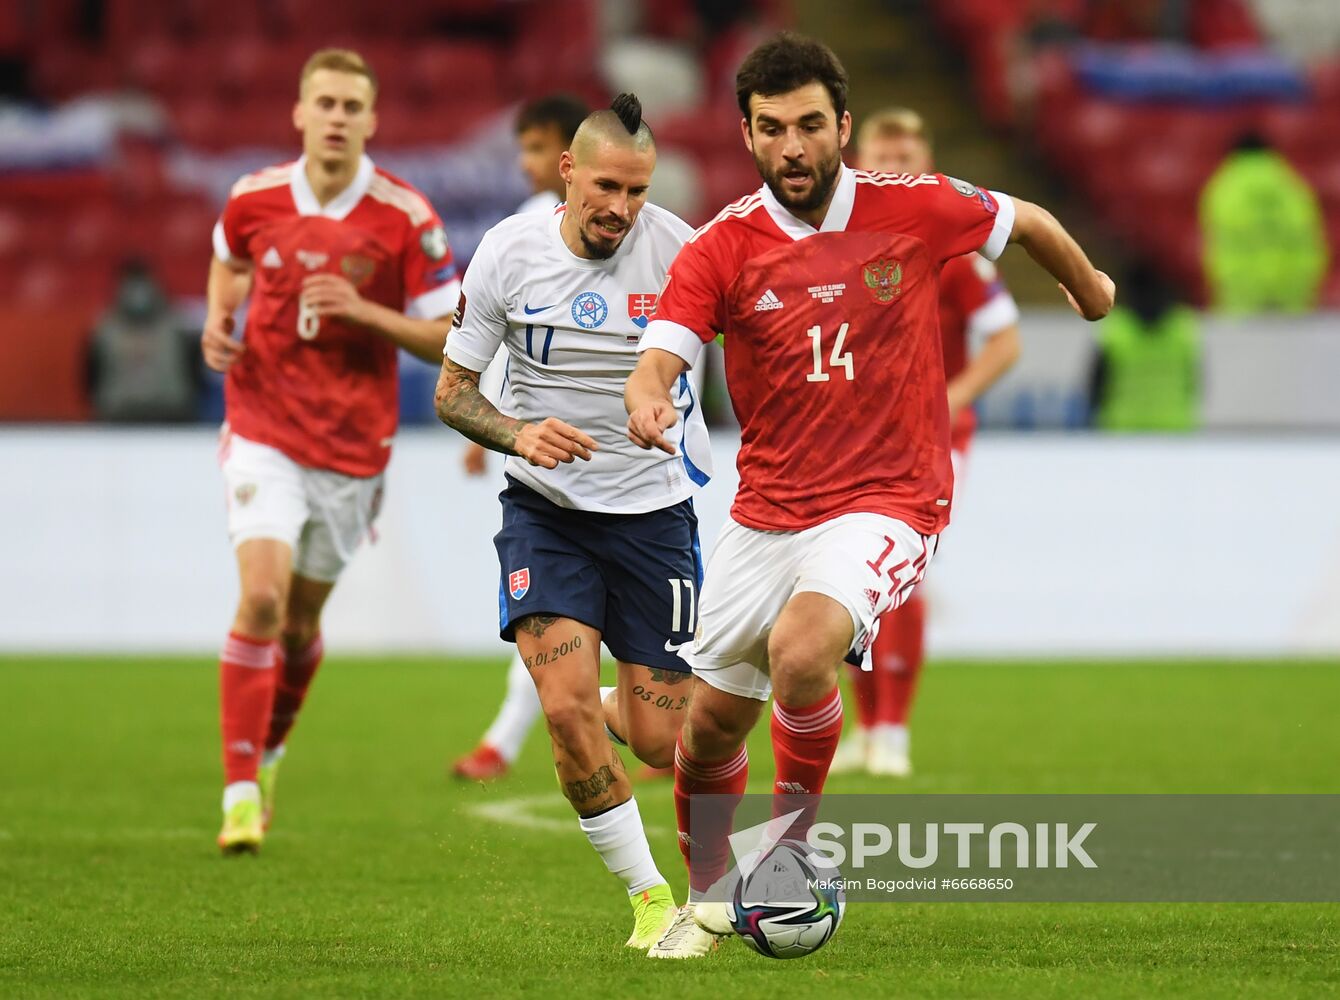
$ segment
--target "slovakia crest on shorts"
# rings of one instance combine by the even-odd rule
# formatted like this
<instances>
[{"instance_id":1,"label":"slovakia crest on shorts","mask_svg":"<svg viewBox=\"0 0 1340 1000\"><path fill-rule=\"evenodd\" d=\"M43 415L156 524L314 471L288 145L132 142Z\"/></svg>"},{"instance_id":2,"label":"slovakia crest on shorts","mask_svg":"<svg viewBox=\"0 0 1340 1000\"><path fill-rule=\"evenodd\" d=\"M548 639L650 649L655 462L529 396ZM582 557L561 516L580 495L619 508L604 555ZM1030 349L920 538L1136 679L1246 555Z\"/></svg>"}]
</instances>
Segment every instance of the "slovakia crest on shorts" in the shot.
<instances>
[{"instance_id":1,"label":"slovakia crest on shorts","mask_svg":"<svg viewBox=\"0 0 1340 1000\"><path fill-rule=\"evenodd\" d=\"M645 329L655 309L658 296L654 293L629 293L628 298L628 314L633 323L641 329Z\"/></svg>"},{"instance_id":2,"label":"slovakia crest on shorts","mask_svg":"<svg viewBox=\"0 0 1340 1000\"><path fill-rule=\"evenodd\" d=\"M521 600L529 590L530 578L529 568L524 568L510 573L508 579L508 586L511 597L515 600Z\"/></svg>"}]
</instances>

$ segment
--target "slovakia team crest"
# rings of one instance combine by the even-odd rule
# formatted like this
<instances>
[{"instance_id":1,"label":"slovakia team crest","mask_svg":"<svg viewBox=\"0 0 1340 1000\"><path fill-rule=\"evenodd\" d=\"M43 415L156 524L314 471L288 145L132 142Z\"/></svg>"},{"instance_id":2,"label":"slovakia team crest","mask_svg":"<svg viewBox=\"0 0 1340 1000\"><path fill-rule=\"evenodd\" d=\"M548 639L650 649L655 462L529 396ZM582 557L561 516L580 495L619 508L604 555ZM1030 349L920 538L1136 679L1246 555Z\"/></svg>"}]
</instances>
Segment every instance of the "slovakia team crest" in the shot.
<instances>
[{"instance_id":1,"label":"slovakia team crest","mask_svg":"<svg viewBox=\"0 0 1340 1000\"><path fill-rule=\"evenodd\" d=\"M585 291L578 294L573 301L571 309L572 317L577 324L584 329L594 329L600 326L608 316L609 309L606 301L599 293L592 291Z\"/></svg>"},{"instance_id":2,"label":"slovakia team crest","mask_svg":"<svg viewBox=\"0 0 1340 1000\"><path fill-rule=\"evenodd\" d=\"M641 329L645 329L651 316L655 310L658 296L654 293L629 293L628 298L628 314L633 323Z\"/></svg>"},{"instance_id":3,"label":"slovakia team crest","mask_svg":"<svg viewBox=\"0 0 1340 1000\"><path fill-rule=\"evenodd\" d=\"M521 600L529 590L530 578L529 567L509 573L508 583L509 591L514 600Z\"/></svg>"}]
</instances>

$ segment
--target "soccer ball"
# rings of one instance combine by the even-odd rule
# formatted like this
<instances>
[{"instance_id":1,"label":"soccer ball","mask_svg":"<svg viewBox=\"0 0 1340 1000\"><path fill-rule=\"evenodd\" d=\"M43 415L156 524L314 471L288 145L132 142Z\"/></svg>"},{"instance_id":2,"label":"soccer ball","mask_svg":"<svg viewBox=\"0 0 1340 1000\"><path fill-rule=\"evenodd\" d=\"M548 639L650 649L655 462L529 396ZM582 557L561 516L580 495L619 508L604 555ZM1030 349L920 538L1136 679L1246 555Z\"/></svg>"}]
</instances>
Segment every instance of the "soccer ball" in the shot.
<instances>
[{"instance_id":1,"label":"soccer ball","mask_svg":"<svg viewBox=\"0 0 1340 1000\"><path fill-rule=\"evenodd\" d=\"M732 927L753 949L768 957L783 959L798 958L815 952L831 938L840 924L845 907L845 894L839 869L819 858L811 860L809 847L795 840L783 840L759 857L751 871L736 882L726 906Z\"/></svg>"}]
</instances>

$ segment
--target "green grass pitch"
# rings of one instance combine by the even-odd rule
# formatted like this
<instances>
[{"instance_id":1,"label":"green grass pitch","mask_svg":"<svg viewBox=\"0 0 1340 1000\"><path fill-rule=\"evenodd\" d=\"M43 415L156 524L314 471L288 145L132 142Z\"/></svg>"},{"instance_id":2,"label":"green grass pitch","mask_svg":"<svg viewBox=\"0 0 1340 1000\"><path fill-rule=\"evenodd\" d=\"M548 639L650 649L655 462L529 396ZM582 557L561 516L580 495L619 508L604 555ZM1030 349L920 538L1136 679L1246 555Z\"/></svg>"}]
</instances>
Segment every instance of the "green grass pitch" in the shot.
<instances>
[{"instance_id":1,"label":"green grass pitch","mask_svg":"<svg viewBox=\"0 0 1340 1000\"><path fill-rule=\"evenodd\" d=\"M872 904L853 906L833 943L805 961L769 962L735 942L700 963L658 963L622 949L631 911L576 827L554 784L543 733L535 732L514 777L489 787L447 781L443 763L473 744L501 696L501 663L413 658L360 659L336 655L323 667L281 773L277 821L260 857L220 858L214 848L219 790L215 669L205 658L7 658L0 666L0 996L15 997L658 997L868 996L979 997L1318 996L1340 993L1340 905L1221 904ZM833 791L1008 792L1340 792L1340 663L933 663L925 674L913 732L917 777L898 785L835 777ZM680 893L684 876L674 844L670 786L663 782L639 786L638 797L662 868ZM754 749L754 790L767 790L772 767L763 726Z\"/></svg>"}]
</instances>

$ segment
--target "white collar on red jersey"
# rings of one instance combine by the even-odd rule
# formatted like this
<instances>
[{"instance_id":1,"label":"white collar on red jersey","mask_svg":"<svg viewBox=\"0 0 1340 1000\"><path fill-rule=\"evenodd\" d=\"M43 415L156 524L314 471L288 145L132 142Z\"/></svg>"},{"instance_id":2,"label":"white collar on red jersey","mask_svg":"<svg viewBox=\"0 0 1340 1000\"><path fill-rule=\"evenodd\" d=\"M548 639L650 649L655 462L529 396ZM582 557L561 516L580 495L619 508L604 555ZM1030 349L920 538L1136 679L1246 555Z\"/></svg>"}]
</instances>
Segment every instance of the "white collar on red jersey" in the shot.
<instances>
[{"instance_id":1,"label":"white collar on red jersey","mask_svg":"<svg viewBox=\"0 0 1340 1000\"><path fill-rule=\"evenodd\" d=\"M375 173L373 162L365 153L361 156L358 169L352 182L347 188L324 206L320 204L307 178L305 170L307 159L304 153L294 164L290 177L290 187L292 198L300 216L323 216L342 221L357 205L367 193Z\"/></svg>"},{"instance_id":2,"label":"white collar on red jersey","mask_svg":"<svg viewBox=\"0 0 1340 1000\"><path fill-rule=\"evenodd\" d=\"M795 216L781 204L766 184L761 189L763 203L771 218L784 233L797 241L820 232L840 232L845 230L853 209L856 187L855 171L843 164L826 216L818 230Z\"/></svg>"}]
</instances>

